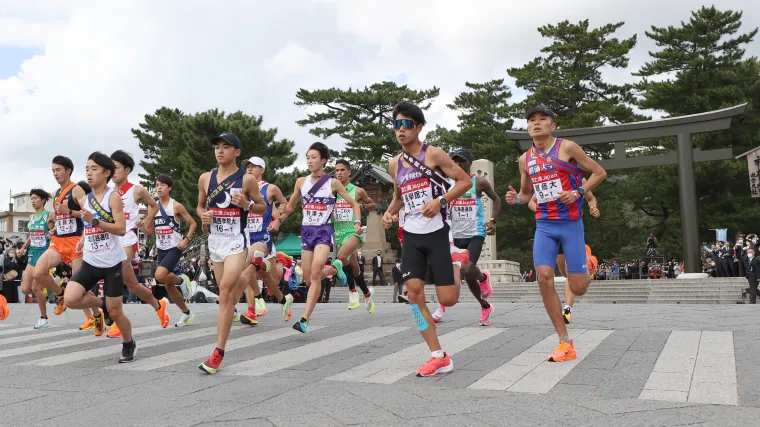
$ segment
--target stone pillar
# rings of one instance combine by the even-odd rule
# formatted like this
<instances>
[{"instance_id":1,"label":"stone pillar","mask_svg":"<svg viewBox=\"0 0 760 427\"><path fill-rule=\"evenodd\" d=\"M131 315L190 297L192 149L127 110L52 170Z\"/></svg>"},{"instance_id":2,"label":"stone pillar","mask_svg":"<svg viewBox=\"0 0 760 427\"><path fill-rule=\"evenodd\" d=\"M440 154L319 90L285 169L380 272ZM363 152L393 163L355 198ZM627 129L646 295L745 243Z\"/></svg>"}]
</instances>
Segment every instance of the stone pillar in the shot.
<instances>
[{"instance_id":1,"label":"stone pillar","mask_svg":"<svg viewBox=\"0 0 760 427\"><path fill-rule=\"evenodd\" d=\"M364 251L373 251L380 250L385 251L390 249L390 244L386 241L385 230L382 226L380 217L375 210L368 213L366 228L366 239L364 247Z\"/></svg>"},{"instance_id":2,"label":"stone pillar","mask_svg":"<svg viewBox=\"0 0 760 427\"><path fill-rule=\"evenodd\" d=\"M471 166L471 173L473 173L477 176L486 179L495 189L495 185L493 179L493 162L486 159L476 159ZM487 235L480 259L486 261L496 260L496 237L492 235L490 236ZM485 220L488 221L492 215L493 203L486 195L482 199Z\"/></svg>"}]
</instances>

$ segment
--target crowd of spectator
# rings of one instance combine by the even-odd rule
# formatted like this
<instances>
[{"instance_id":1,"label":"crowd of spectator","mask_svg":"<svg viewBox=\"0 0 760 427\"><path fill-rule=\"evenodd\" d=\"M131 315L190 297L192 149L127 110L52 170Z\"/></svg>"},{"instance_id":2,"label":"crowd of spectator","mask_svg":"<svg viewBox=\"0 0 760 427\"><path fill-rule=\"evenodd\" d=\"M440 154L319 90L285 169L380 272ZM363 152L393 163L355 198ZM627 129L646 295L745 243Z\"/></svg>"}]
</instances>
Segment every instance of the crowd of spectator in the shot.
<instances>
[{"instance_id":1,"label":"crowd of spectator","mask_svg":"<svg viewBox=\"0 0 760 427\"><path fill-rule=\"evenodd\" d=\"M752 248L757 254L760 243L756 234L750 234L746 236L741 233L734 243L730 241L718 241L709 246L705 246L702 257L703 271L713 277L746 277L749 264L749 260L747 256L747 251Z\"/></svg>"}]
</instances>

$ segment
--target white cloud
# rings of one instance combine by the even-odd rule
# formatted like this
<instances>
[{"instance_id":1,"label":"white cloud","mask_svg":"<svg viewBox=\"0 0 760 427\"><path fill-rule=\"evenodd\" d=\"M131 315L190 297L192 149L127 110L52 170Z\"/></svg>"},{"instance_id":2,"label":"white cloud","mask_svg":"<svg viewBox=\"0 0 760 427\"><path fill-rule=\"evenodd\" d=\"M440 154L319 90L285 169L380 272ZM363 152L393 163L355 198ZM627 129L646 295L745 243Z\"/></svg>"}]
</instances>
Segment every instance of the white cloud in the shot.
<instances>
[{"instance_id":1,"label":"white cloud","mask_svg":"<svg viewBox=\"0 0 760 427\"><path fill-rule=\"evenodd\" d=\"M278 127L280 137L296 140L296 150L301 155L316 138L294 122L307 116L305 110L293 105L298 88L363 87L378 81L404 77L411 88L441 87L441 95L427 114L430 125L457 126L456 114L444 107L464 88L464 82L506 77L505 69L531 61L547 43L535 30L538 26L567 19L574 21L589 17L593 26L626 20L617 37L639 33L639 44L631 54L631 71L639 68L656 47L642 34L651 25L676 25L689 18L689 11L702 5L698 0L644 1L611 4L602 0L581 0L574 2L551 0L537 3L472 0L465 3L446 0L394 1L325 0L282 2L226 0L222 8L216 2L171 0L163 1L133 0L128 2L4 0L0 5L0 62L3 47L39 47L45 52L18 65L18 75L0 79L0 147L3 161L0 170L0 201L4 201L8 190L21 191L36 185L54 188L49 162L55 154L69 155L76 164L75 178L82 178L85 157L94 150L111 151L120 148L140 155L139 147L129 131L160 106L177 107L189 113L215 108L263 115L267 127ZM744 23L760 22L760 6L740 0L724 0L719 7L745 10ZM605 76L615 82L631 80L630 71L611 71ZM756 55L760 52L756 41L749 52Z\"/></svg>"}]
</instances>

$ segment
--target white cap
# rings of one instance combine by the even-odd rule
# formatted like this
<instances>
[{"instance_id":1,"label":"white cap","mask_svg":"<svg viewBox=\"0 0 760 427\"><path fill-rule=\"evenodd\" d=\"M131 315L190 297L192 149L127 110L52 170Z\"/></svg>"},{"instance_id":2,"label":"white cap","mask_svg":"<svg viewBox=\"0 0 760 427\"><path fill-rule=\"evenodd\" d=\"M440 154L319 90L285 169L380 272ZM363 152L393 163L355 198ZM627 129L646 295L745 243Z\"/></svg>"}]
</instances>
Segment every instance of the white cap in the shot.
<instances>
[{"instance_id":1,"label":"white cap","mask_svg":"<svg viewBox=\"0 0 760 427\"><path fill-rule=\"evenodd\" d=\"M250 164L261 167L263 169L265 169L265 163L263 159L259 157L255 156L243 161L241 167L245 168Z\"/></svg>"}]
</instances>

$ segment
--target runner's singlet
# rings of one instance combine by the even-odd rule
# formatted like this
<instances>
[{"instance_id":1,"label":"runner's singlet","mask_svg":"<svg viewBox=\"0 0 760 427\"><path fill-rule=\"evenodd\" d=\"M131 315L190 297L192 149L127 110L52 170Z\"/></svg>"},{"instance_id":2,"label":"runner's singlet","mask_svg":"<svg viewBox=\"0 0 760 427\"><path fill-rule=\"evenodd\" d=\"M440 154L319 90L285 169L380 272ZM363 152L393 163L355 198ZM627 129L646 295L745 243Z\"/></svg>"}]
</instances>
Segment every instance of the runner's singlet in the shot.
<instances>
[{"instance_id":1,"label":"runner's singlet","mask_svg":"<svg viewBox=\"0 0 760 427\"><path fill-rule=\"evenodd\" d=\"M245 231L249 237L253 234L266 233L272 220L272 214L273 204L268 199L267 194L269 185L270 184L260 180L260 192L266 204L266 210L263 215L255 214L250 212L248 213Z\"/></svg>"},{"instance_id":2,"label":"runner's singlet","mask_svg":"<svg viewBox=\"0 0 760 427\"><path fill-rule=\"evenodd\" d=\"M86 223L84 232L85 236L83 251L83 261L94 267L103 268L109 268L119 264L126 259L126 254L122 246L121 237L104 231L100 227L94 226L90 223ZM102 222L114 223L114 220L111 214L111 209L109 201L110 196L114 191L108 186L102 199L98 201L102 209L96 209L93 205L94 192L87 195L85 208L93 213L93 216Z\"/></svg>"},{"instance_id":3,"label":"runner's singlet","mask_svg":"<svg viewBox=\"0 0 760 427\"><path fill-rule=\"evenodd\" d=\"M35 214L30 217L30 221L27 227L28 227L30 239L30 248L34 250L43 251L47 249L49 245L48 232L49 232L48 219L50 211L44 210L37 214Z\"/></svg>"},{"instance_id":4,"label":"runner's singlet","mask_svg":"<svg viewBox=\"0 0 760 427\"><path fill-rule=\"evenodd\" d=\"M84 226L82 219L73 217L69 214L56 213L55 236L62 237L81 236ZM67 191L61 200L61 204L68 201L67 207L71 210L76 210L81 211L81 208L77 201L73 199L73 189L77 186L73 186L69 191ZM55 197L57 200L61 193L62 189L60 187L56 193Z\"/></svg>"},{"instance_id":5,"label":"runner's singlet","mask_svg":"<svg viewBox=\"0 0 760 427\"><path fill-rule=\"evenodd\" d=\"M574 191L582 185L583 171L576 166L559 159L560 149L563 139L558 137L547 152L543 152L534 145L528 151L526 167L532 183L537 202L535 220L578 220L582 218L583 196L568 206L557 199L559 193L565 191Z\"/></svg>"},{"instance_id":6,"label":"runner's singlet","mask_svg":"<svg viewBox=\"0 0 760 427\"><path fill-rule=\"evenodd\" d=\"M464 239L476 236L486 236L484 217L484 212L482 202L482 198L477 195L476 176L471 174L472 187L464 194L452 202L450 206L451 222L451 230L454 239ZM449 178L449 182L453 185L455 182Z\"/></svg>"},{"instance_id":7,"label":"runner's singlet","mask_svg":"<svg viewBox=\"0 0 760 427\"><path fill-rule=\"evenodd\" d=\"M134 193L135 185L127 181L121 188L118 193L122 200L124 209L124 213L126 221L126 233L132 232L137 226L136 224L140 216L140 207L135 201Z\"/></svg>"},{"instance_id":8,"label":"runner's singlet","mask_svg":"<svg viewBox=\"0 0 760 427\"><path fill-rule=\"evenodd\" d=\"M353 207L339 195L336 196L335 208L333 214L333 227L336 233L336 234L345 233L354 233L354 220L355 222ZM350 196L356 200L356 186L350 183L345 187Z\"/></svg>"},{"instance_id":9,"label":"runner's singlet","mask_svg":"<svg viewBox=\"0 0 760 427\"><path fill-rule=\"evenodd\" d=\"M311 175L305 178L301 191L302 196L303 214L302 226L320 226L328 223L335 207L336 200L332 192L331 179L325 180L321 187L316 191L310 201L306 204L304 197L311 189L313 185Z\"/></svg>"},{"instance_id":10,"label":"runner's singlet","mask_svg":"<svg viewBox=\"0 0 760 427\"><path fill-rule=\"evenodd\" d=\"M170 199L167 206L162 206L168 220L168 223L160 210L154 219L154 227L156 238L156 248L160 250L168 250L177 247L185 237L181 234L180 221L175 214L174 209L174 200ZM159 199L158 203L161 203Z\"/></svg>"},{"instance_id":11,"label":"runner's singlet","mask_svg":"<svg viewBox=\"0 0 760 427\"><path fill-rule=\"evenodd\" d=\"M217 180L217 169L212 169L209 181L209 186L206 193L209 195L208 204L208 209L213 213L212 222L209 229L210 234L209 239L218 240L227 240L234 239L238 236L244 236L244 231L247 214L246 210L232 204L232 196L242 192L243 180L243 175L231 183L227 183L216 197L211 197L213 192L218 188L219 184Z\"/></svg>"},{"instance_id":12,"label":"runner's singlet","mask_svg":"<svg viewBox=\"0 0 760 427\"><path fill-rule=\"evenodd\" d=\"M396 175L396 183L399 187L405 216L404 221L404 231L416 234L428 234L443 228L445 224L446 212L443 208L433 218L427 218L422 215L421 211L426 203L443 195L444 191L440 186L424 176L422 172L413 167L404 166L401 155L398 159L398 169ZM423 145L416 159L424 164L428 144Z\"/></svg>"}]
</instances>

